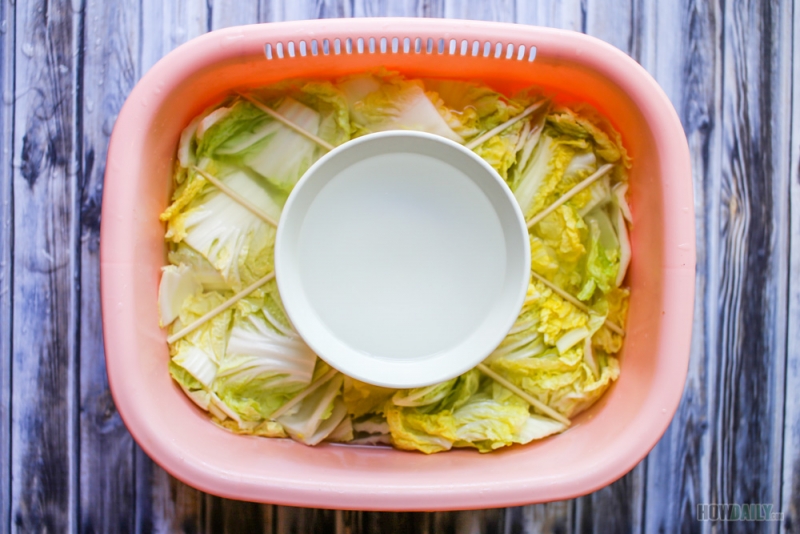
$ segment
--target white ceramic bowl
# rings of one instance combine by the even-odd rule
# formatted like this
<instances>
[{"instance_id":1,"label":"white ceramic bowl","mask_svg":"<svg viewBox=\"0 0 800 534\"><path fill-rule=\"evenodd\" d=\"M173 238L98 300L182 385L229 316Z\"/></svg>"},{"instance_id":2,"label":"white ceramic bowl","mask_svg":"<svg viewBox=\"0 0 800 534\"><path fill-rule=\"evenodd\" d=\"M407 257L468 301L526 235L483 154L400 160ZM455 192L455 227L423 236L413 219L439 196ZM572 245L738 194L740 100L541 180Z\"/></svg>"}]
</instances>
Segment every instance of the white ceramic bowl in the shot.
<instances>
[{"instance_id":1,"label":"white ceramic bowl","mask_svg":"<svg viewBox=\"0 0 800 534\"><path fill-rule=\"evenodd\" d=\"M493 351L511 328L523 304L530 277L530 250L525 220L511 191L493 168L467 148L438 136L419 132L393 131L368 135L343 144L316 162L295 186L281 216L275 250L276 278L286 311L301 336L320 357L341 372L368 383L397 388L425 386L453 378L475 366Z\"/></svg>"}]
</instances>

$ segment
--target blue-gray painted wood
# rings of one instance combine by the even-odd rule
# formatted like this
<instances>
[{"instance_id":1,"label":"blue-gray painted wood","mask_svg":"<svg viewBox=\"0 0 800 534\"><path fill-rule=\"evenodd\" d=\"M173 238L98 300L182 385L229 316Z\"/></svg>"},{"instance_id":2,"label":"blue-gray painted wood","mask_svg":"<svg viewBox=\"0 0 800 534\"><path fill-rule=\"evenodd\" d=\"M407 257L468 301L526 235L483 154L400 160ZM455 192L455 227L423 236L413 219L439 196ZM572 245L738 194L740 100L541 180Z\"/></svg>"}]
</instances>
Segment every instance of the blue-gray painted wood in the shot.
<instances>
[{"instance_id":1,"label":"blue-gray painted wood","mask_svg":"<svg viewBox=\"0 0 800 534\"><path fill-rule=\"evenodd\" d=\"M800 532L800 305L800 72L799 8L789 0L394 0L51 0L0 0L0 126L0 464L0 531L97 532L321 532L357 534L379 532L465 533L603 532ZM137 79L168 51L208 30L249 23L349 16L413 16L469 18L544 25L587 32L614 44L640 62L660 82L682 119L692 157L698 239L697 295L691 360L684 398L669 430L644 462L616 483L576 500L514 508L440 513L386 513L316 510L238 502L204 494L170 477L136 446L119 418L107 389L100 325L97 242L105 148L117 111ZM782 523L701 523L696 520L697 503L768 503L785 514Z\"/></svg>"},{"instance_id":2,"label":"blue-gray painted wood","mask_svg":"<svg viewBox=\"0 0 800 534\"><path fill-rule=\"evenodd\" d=\"M14 76L15 10L6 2L1 2L0 7L0 88L3 98L0 108L0 152L2 156L0 168L0 531L10 524L11 436L11 407L12 311L14 222L12 164L14 121Z\"/></svg>"},{"instance_id":3,"label":"blue-gray painted wood","mask_svg":"<svg viewBox=\"0 0 800 534\"><path fill-rule=\"evenodd\" d=\"M712 502L780 502L786 349L789 239L789 174L791 115L791 80L792 49L781 44L792 42L792 6L786 1L733 1L724 5L722 130L723 142L719 230L720 283L717 310L719 325L716 351L711 353L719 364L708 385L711 396L717 400L710 415L712 438L710 477Z\"/></svg>"},{"instance_id":4,"label":"blue-gray painted wood","mask_svg":"<svg viewBox=\"0 0 800 534\"><path fill-rule=\"evenodd\" d=\"M800 207L800 136L800 67L800 55L793 57L792 82L792 106L791 159L789 168L790 190L790 206L791 218L788 224L790 235L790 248L787 335L787 357L785 391L785 420L783 440L782 491L782 499L781 508L787 516L784 522L787 531L800 531L800 449L800 328L796 328L800 321ZM800 11L795 7L793 25L793 51L800 49Z\"/></svg>"},{"instance_id":5,"label":"blue-gray painted wood","mask_svg":"<svg viewBox=\"0 0 800 534\"><path fill-rule=\"evenodd\" d=\"M114 120L127 94L141 75L139 67L140 32L137 24L141 17L139 0L122 0L111 2L100 0L87 0L84 7L82 85L78 112L80 121L79 178L76 192L79 204L80 230L79 257L80 301L79 345L80 383L80 437L79 458L80 494L79 525L82 532L130 532L134 531L135 507L134 443L115 408L108 386L103 345L102 322L98 305L100 298L99 275L99 241L100 213L107 146ZM91 24L102 19L103 24Z\"/></svg>"},{"instance_id":6,"label":"blue-gray painted wood","mask_svg":"<svg viewBox=\"0 0 800 534\"><path fill-rule=\"evenodd\" d=\"M11 384L11 478L9 484L10 528L19 531L77 530L78 524L78 457L79 453L78 418L79 391L78 382L79 276L77 179L79 170L80 122L78 118L81 72L83 65L82 42L83 4L63 5L36 1L6 7L15 10L13 144L12 197L3 200L13 202L12 317Z\"/></svg>"}]
</instances>

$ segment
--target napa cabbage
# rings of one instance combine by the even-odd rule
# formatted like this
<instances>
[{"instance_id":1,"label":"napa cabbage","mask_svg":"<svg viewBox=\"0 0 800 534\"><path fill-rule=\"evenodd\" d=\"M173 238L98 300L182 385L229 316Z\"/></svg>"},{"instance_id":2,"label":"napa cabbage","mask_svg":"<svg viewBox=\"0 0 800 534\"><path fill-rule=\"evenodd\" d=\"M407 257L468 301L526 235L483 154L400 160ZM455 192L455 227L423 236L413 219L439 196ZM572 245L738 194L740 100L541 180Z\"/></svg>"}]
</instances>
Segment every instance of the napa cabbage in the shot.
<instances>
[{"instance_id":1,"label":"napa cabbage","mask_svg":"<svg viewBox=\"0 0 800 534\"><path fill-rule=\"evenodd\" d=\"M603 324L607 318L617 321L625 318L607 309L588 313L576 307L539 281L534 281L531 285L517 326L486 361L491 368L531 395L567 417L572 417L592 404L619 375L618 361L611 354L619 349L611 345L620 338ZM512 393L495 384L495 395L500 401L515 397ZM618 302L627 302L621 294Z\"/></svg>"},{"instance_id":2,"label":"napa cabbage","mask_svg":"<svg viewBox=\"0 0 800 534\"><path fill-rule=\"evenodd\" d=\"M461 447L473 447L484 453L516 443L523 444L562 431L567 427L563 424L531 413L527 403L516 397L499 398L494 394L492 381L473 374L474 381L469 378L461 382L448 381L449 387L445 386L445 390L458 392L452 396L451 402L435 401L426 408L392 405L385 412L393 446L403 449L417 450L428 454Z\"/></svg>"},{"instance_id":3,"label":"napa cabbage","mask_svg":"<svg viewBox=\"0 0 800 534\"><path fill-rule=\"evenodd\" d=\"M525 392L568 418L590 407L618 377L623 336L607 327L606 321L624 326L630 293L623 285L631 258L631 240L627 230L633 219L627 196L630 159L614 126L589 106L562 106L531 90L510 97L473 81L411 80L390 71L347 76L337 81L290 81L229 98L199 114L180 134L173 177L175 190L164 214L169 265L163 268L159 289L158 318L172 335L273 270L275 229L219 190L196 168L214 176L276 221L295 183L326 150L263 110L264 105L335 147L364 134L399 129L429 132L469 146L503 177L529 221L606 164L614 168L530 227L531 270L548 282L533 277L523 306L513 328L483 363ZM566 425L539 413L518 396L474 369L453 379L424 387L398 390L374 386L334 372L304 343L287 317L273 280L171 345L168 369L176 384L219 425L234 432L271 437L289 437L312 446L324 441L391 445L430 454L455 448L474 448L483 453L564 432ZM478 143L476 139L520 114L535 101L544 104L536 111ZM552 284L583 302L577 306L547 285Z\"/></svg>"},{"instance_id":4,"label":"napa cabbage","mask_svg":"<svg viewBox=\"0 0 800 534\"><path fill-rule=\"evenodd\" d=\"M452 129L425 91L424 85L420 81L407 80L397 74L389 73L378 74L358 75L342 80L339 85L349 106L352 133L354 137L370 133L392 130L417 130L439 135L462 144L464 139Z\"/></svg>"},{"instance_id":5,"label":"napa cabbage","mask_svg":"<svg viewBox=\"0 0 800 534\"><path fill-rule=\"evenodd\" d=\"M250 211L213 186L206 185L185 207L179 210L167 209L164 217L167 221L166 238L174 243L184 243L200 254L215 268L230 287L237 290L262 277L273 269L272 250L274 246L275 229ZM280 214L280 209L266 190L244 172L236 171L221 179L225 184L265 212L274 216ZM203 178L194 178L198 182Z\"/></svg>"},{"instance_id":6,"label":"napa cabbage","mask_svg":"<svg viewBox=\"0 0 800 534\"><path fill-rule=\"evenodd\" d=\"M373 385L366 383L350 377L345 377L343 384L343 399L348 411L353 417L358 418L367 414L382 413L384 405L392 396L396 390Z\"/></svg>"},{"instance_id":7,"label":"napa cabbage","mask_svg":"<svg viewBox=\"0 0 800 534\"><path fill-rule=\"evenodd\" d=\"M162 268L162 275L159 288L159 318L160 326L164 327L176 319L180 313L181 307L188 297L201 291L202 287L196 278L192 269L188 265L180 264L178 265L169 265Z\"/></svg>"},{"instance_id":8,"label":"napa cabbage","mask_svg":"<svg viewBox=\"0 0 800 534\"><path fill-rule=\"evenodd\" d=\"M341 389L343 381L341 374L337 374L325 384L306 397L295 409L277 419L291 437L308 445L316 445L330 435L338 426L347 415L347 410L341 398Z\"/></svg>"},{"instance_id":9,"label":"napa cabbage","mask_svg":"<svg viewBox=\"0 0 800 534\"><path fill-rule=\"evenodd\" d=\"M248 297L237 303L235 316L229 335L226 354L218 370L215 388L221 399L244 420L258 421L267 418L299 391L310 384L317 360L316 356L297 334L285 330L284 326L267 312L263 300L272 298L270 294L260 295L258 291L255 296Z\"/></svg>"},{"instance_id":10,"label":"napa cabbage","mask_svg":"<svg viewBox=\"0 0 800 534\"><path fill-rule=\"evenodd\" d=\"M193 402L205 410L218 412L225 417L216 407L218 400L213 393L213 388L220 362L224 356L227 344L227 334L232 313L228 309L177 341L170 346L170 359L169 367L171 375ZM227 294L218 292L194 293L183 300L177 319L170 325L170 332L174 333L195 321L226 300Z\"/></svg>"}]
</instances>

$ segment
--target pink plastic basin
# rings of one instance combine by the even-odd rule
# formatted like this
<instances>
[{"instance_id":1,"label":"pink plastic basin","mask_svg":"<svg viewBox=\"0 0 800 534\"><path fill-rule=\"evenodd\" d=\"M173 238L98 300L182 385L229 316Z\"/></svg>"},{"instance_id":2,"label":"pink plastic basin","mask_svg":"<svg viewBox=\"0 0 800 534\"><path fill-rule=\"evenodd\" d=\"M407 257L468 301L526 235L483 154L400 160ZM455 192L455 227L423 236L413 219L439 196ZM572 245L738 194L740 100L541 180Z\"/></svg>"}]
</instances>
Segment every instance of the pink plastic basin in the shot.
<instances>
[{"instance_id":1,"label":"pink plastic basin","mask_svg":"<svg viewBox=\"0 0 800 534\"><path fill-rule=\"evenodd\" d=\"M435 510L498 507L573 498L609 484L633 468L660 439L678 406L687 373L694 297L695 235L689 152L681 124L667 97L645 70L622 52L596 39L574 32L497 23L412 19L360 19L292 22L232 28L204 35L178 48L155 65L134 88L120 113L110 143L106 173L101 232L101 275L103 318L108 376L116 406L132 435L153 460L177 478L203 491L230 498L299 506L382 510ZM169 378L166 333L158 327L157 292L161 266L165 264L164 228L157 218L169 201L173 160L180 132L193 116L232 90L262 85L293 77L332 77L381 66L415 76L479 80L507 93L534 84L590 103L607 116L621 133L634 162L630 190L634 219L632 231L633 261L629 275L632 294L620 379L595 407L578 417L569 431L540 442L483 455L471 450L459 450L430 456L381 448L327 445L310 448L292 441L235 435L213 425Z\"/></svg>"}]
</instances>

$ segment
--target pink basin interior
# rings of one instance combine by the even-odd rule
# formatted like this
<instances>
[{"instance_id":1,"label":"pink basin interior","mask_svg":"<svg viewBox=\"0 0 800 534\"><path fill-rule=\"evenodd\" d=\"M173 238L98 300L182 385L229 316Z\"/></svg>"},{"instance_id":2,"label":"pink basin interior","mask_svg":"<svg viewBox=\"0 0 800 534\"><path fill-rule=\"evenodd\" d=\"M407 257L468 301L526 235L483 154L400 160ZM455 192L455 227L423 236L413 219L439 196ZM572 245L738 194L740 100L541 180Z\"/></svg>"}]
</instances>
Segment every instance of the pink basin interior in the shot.
<instances>
[{"instance_id":1,"label":"pink basin interior","mask_svg":"<svg viewBox=\"0 0 800 534\"><path fill-rule=\"evenodd\" d=\"M101 237L102 306L109 383L118 409L133 437L155 461L174 476L199 489L229 498L302 506L361 509L432 510L498 507L570 498L596 490L624 475L648 453L668 426L681 398L688 364L694 284L695 252L694 216L688 148L678 116L657 84L638 64L618 50L598 40L572 32L507 24L415 19L362 19L280 23L231 28L203 36L178 48L153 67L132 91L118 118L110 144L105 181ZM630 191L634 215L632 239L634 257L628 279L632 293L620 379L598 404L578 418L570 431L537 443L482 455L469 449L428 456L382 448L326 445L310 448L292 441L235 435L213 425L169 378L165 332L158 327L157 292L161 266L165 264L164 228L157 218L169 201L172 164L180 132L193 116L231 91L295 77L333 77L383 66L413 76L479 80L508 93L534 84L593 105L607 116L621 133L634 162ZM330 55L323 54L323 39L330 39ZM530 46L536 46L536 60L529 62ZM483 56L485 42L491 42L490 57ZM386 53L380 52L380 39L387 37ZM265 44L270 43L273 59L265 57ZM474 41L479 41L479 56L472 55ZM312 40L318 41L318 55L312 55ZM410 37L410 51L404 52L404 38ZM427 53L427 39L433 39L433 52ZM495 55L497 42L503 43L499 59ZM375 52L370 52L370 38L376 38ZM416 53L416 38L421 38L421 51ZM509 44L513 57L506 59Z\"/></svg>"}]
</instances>

